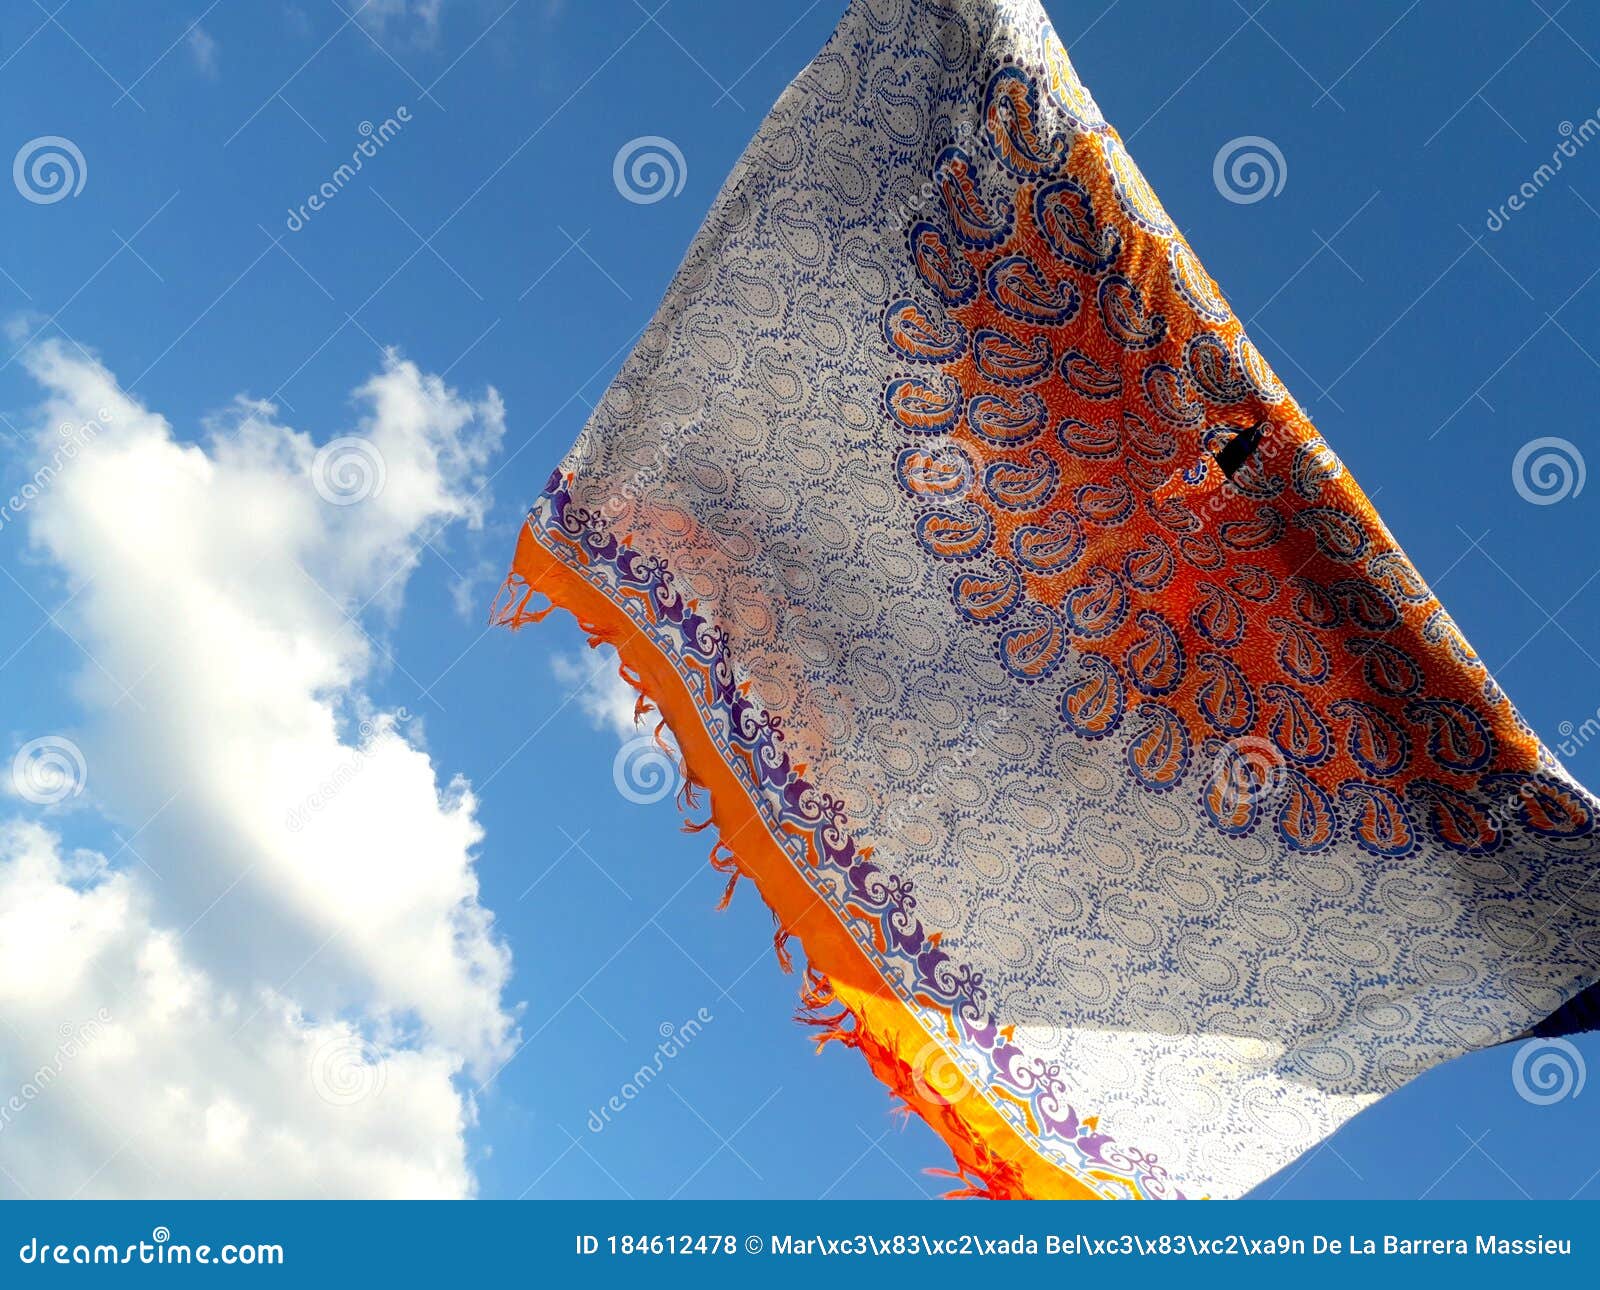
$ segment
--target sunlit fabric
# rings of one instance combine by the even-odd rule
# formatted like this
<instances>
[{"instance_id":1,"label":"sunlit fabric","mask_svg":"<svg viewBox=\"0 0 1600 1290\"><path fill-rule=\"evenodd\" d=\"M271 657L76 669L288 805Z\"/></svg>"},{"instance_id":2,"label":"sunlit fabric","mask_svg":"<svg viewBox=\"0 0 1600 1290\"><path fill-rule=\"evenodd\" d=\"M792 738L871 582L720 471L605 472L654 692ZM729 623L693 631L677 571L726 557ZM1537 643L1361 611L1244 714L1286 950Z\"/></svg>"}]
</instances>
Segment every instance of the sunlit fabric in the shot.
<instances>
[{"instance_id":1,"label":"sunlit fabric","mask_svg":"<svg viewBox=\"0 0 1600 1290\"><path fill-rule=\"evenodd\" d=\"M1600 976L1600 890L1593 886L1595 803L1541 746L1252 342L1082 84L1035 0L855 0L825 49L782 97L726 183L648 331L531 511L496 617L516 626L561 605L610 645L675 734L692 783L709 791L719 868L752 879L806 965L802 1018L866 1056L874 1072L945 1138L971 1191L994 1196L1220 1197L1244 1193L1386 1093L1441 1061L1527 1033Z\"/></svg>"}]
</instances>

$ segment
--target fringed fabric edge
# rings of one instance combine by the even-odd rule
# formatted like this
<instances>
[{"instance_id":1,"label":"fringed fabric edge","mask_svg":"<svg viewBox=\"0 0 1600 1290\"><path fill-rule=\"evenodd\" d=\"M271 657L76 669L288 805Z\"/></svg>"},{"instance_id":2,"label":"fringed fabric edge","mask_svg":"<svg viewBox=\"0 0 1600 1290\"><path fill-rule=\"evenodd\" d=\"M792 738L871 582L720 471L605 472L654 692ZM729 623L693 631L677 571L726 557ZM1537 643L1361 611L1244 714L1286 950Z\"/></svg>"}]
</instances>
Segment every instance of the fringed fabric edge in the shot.
<instances>
[{"instance_id":1,"label":"fringed fabric edge","mask_svg":"<svg viewBox=\"0 0 1600 1290\"><path fill-rule=\"evenodd\" d=\"M797 1021L817 1031L817 1052L834 1042L859 1051L904 1115L916 1114L944 1140L954 1156L955 1170L929 1169L925 1172L954 1182L945 1198L1030 1199L1098 1199L1085 1184L1044 1157L1010 1125L949 1058L924 1025L890 989L831 908L804 882L707 732L690 691L668 655L598 588L543 547L533 526L524 523L511 569L491 611L491 624L516 630L561 608L575 618L593 649L605 643L618 651L620 677L637 693L636 716L658 711L657 740L671 753L661 736L664 728L673 732L684 789L679 798L687 832L712 832L711 866L729 879L717 908L727 908L742 877L751 880L775 920L775 956L786 973L795 966L787 943L797 941L805 959ZM704 792L710 811L703 821L688 819ZM550 602L539 609L528 608L535 594Z\"/></svg>"}]
</instances>

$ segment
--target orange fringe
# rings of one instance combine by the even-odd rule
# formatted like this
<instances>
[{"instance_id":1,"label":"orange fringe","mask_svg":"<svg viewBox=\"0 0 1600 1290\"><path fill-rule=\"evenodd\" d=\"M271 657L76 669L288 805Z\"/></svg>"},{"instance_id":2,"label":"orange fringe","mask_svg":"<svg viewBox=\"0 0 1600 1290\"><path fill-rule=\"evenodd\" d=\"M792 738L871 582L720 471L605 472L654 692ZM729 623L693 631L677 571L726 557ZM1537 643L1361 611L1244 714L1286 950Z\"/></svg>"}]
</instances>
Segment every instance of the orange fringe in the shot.
<instances>
[{"instance_id":1,"label":"orange fringe","mask_svg":"<svg viewBox=\"0 0 1600 1290\"><path fill-rule=\"evenodd\" d=\"M609 643L620 656L619 676L638 693L636 716L657 712L656 742L677 761L685 785L678 802L687 813L705 791L711 808L704 821L684 820L687 832L715 831L709 864L729 879L717 908L726 909L741 878L750 878L774 916L774 951L784 972L794 967L787 943L798 939L806 959L796 1020L817 1030L817 1051L834 1042L859 1051L889 1092L897 1114L920 1116L945 1142L954 1156L955 1170L929 1169L925 1172L963 1184L944 1193L947 1198L1026 1199L1097 1199L1085 1182L1041 1156L947 1060L922 1023L890 989L834 911L804 882L706 733L691 693L668 656L593 584L550 554L531 525L524 524L513 564L490 620L513 629L542 620L559 607L574 615L592 648ZM527 607L536 593L551 603L534 611ZM676 750L662 738L669 727L678 740ZM940 1093L929 1078L938 1063ZM942 1095L952 1076L958 1085Z\"/></svg>"}]
</instances>

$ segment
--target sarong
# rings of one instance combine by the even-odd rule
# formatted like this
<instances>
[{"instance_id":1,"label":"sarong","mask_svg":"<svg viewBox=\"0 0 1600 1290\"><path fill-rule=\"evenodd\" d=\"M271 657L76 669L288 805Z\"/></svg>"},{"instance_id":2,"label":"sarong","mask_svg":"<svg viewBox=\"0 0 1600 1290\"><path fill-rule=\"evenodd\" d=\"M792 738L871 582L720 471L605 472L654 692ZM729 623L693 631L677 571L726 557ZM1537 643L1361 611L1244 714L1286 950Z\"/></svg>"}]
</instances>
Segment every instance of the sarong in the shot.
<instances>
[{"instance_id":1,"label":"sarong","mask_svg":"<svg viewBox=\"0 0 1600 1290\"><path fill-rule=\"evenodd\" d=\"M1439 1062L1531 1032L1600 977L1600 884L1595 884L1595 805L1521 719L1335 454L1258 351L1083 85L1035 0L853 0L831 40L779 100L727 181L647 331L531 510L494 618L515 627L560 605L620 654L623 673L671 727L691 788L707 790L718 867L752 880L775 915L779 951L804 953L803 1019L864 1055L877 1077L946 1139L970 1193L1001 1197L1227 1197L1246 1192L1386 1093Z\"/></svg>"}]
</instances>

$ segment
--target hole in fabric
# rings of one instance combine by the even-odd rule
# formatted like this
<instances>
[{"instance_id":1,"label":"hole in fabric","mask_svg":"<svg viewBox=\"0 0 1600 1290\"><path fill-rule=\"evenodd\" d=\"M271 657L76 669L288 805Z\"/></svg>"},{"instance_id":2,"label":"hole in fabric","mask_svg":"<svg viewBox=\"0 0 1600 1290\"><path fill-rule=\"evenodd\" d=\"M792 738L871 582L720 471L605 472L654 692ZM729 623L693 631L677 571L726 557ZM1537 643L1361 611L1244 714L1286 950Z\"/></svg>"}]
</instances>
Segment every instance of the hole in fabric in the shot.
<instances>
[{"instance_id":1,"label":"hole in fabric","mask_svg":"<svg viewBox=\"0 0 1600 1290\"><path fill-rule=\"evenodd\" d=\"M1587 1033L1600 1029L1600 983L1588 987L1519 1037L1558 1037Z\"/></svg>"},{"instance_id":2,"label":"hole in fabric","mask_svg":"<svg viewBox=\"0 0 1600 1290\"><path fill-rule=\"evenodd\" d=\"M1249 458L1263 437L1268 423L1264 420L1238 432L1214 453L1214 458L1227 478L1232 479Z\"/></svg>"}]
</instances>

